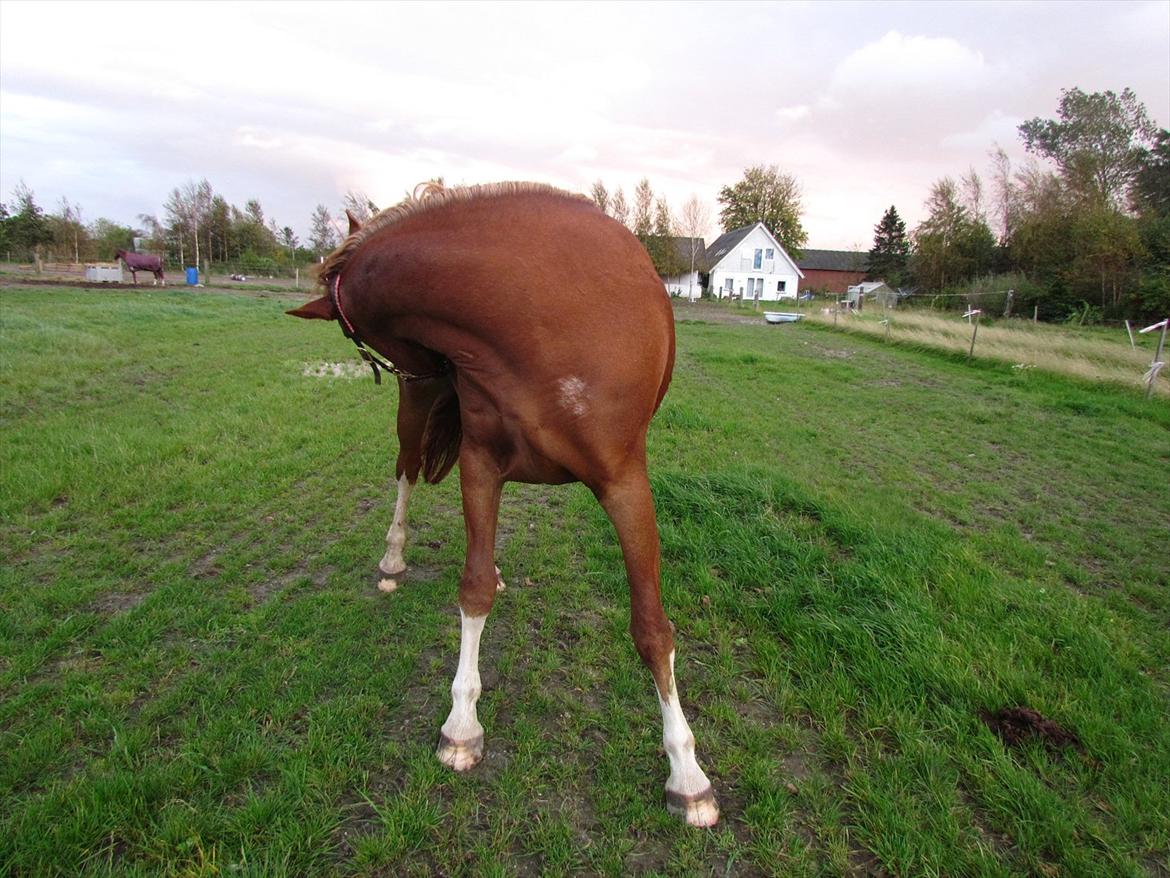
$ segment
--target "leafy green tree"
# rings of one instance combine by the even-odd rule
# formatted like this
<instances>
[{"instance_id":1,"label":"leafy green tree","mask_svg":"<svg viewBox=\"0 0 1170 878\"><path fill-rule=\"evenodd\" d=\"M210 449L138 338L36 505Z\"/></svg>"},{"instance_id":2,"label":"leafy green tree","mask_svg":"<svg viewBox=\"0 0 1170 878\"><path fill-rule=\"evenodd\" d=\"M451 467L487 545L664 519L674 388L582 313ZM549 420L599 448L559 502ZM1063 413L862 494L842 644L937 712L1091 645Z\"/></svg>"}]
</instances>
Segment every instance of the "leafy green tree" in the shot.
<instances>
[{"instance_id":1,"label":"leafy green tree","mask_svg":"<svg viewBox=\"0 0 1170 878\"><path fill-rule=\"evenodd\" d=\"M48 217L53 236L53 250L57 257L79 263L84 256L88 257L90 251L88 232L81 219L82 213L81 207L62 196L57 213Z\"/></svg>"},{"instance_id":2,"label":"leafy green tree","mask_svg":"<svg viewBox=\"0 0 1170 878\"><path fill-rule=\"evenodd\" d=\"M801 223L802 203L799 183L793 175L780 171L776 165L750 167L744 171L743 179L732 186L723 186L718 196L721 207L720 219L723 230L728 231L761 221L792 257L797 258L808 237Z\"/></svg>"},{"instance_id":3,"label":"leafy green tree","mask_svg":"<svg viewBox=\"0 0 1170 878\"><path fill-rule=\"evenodd\" d=\"M611 216L629 228L629 207L622 189L620 185L613 195L611 201Z\"/></svg>"},{"instance_id":4,"label":"leafy green tree","mask_svg":"<svg viewBox=\"0 0 1170 878\"><path fill-rule=\"evenodd\" d=\"M593 183L591 190L591 197L603 213L610 214L609 194L602 180L599 179Z\"/></svg>"},{"instance_id":5,"label":"leafy green tree","mask_svg":"<svg viewBox=\"0 0 1170 878\"><path fill-rule=\"evenodd\" d=\"M0 202L0 251L6 260L10 259L10 246L8 220L11 218L6 204Z\"/></svg>"},{"instance_id":6,"label":"leafy green tree","mask_svg":"<svg viewBox=\"0 0 1170 878\"><path fill-rule=\"evenodd\" d=\"M952 178L946 177L934 184L926 204L930 215L914 231L914 274L917 279L931 289L941 289L961 279L965 272L958 244L968 220L967 212L959 202L957 186Z\"/></svg>"},{"instance_id":7,"label":"leafy green tree","mask_svg":"<svg viewBox=\"0 0 1170 878\"><path fill-rule=\"evenodd\" d=\"M235 259L243 261L249 253L255 258L271 258L276 252L278 248L275 235L265 224L263 211L258 200L252 199L246 203L244 213L232 206L231 237Z\"/></svg>"},{"instance_id":8,"label":"leafy green tree","mask_svg":"<svg viewBox=\"0 0 1170 878\"><path fill-rule=\"evenodd\" d=\"M1170 129L1161 129L1156 132L1153 146L1142 154L1131 192L1133 209L1140 213L1151 213L1161 216L1170 215Z\"/></svg>"},{"instance_id":9,"label":"leafy green tree","mask_svg":"<svg viewBox=\"0 0 1170 878\"><path fill-rule=\"evenodd\" d=\"M95 258L105 261L113 261L114 252L118 249L132 249L135 233L132 228L118 224L106 218L98 218L89 228L89 234Z\"/></svg>"},{"instance_id":10,"label":"leafy green tree","mask_svg":"<svg viewBox=\"0 0 1170 878\"><path fill-rule=\"evenodd\" d=\"M1028 151L1053 161L1065 182L1078 197L1098 205L1123 206L1130 187L1141 166L1145 145L1153 139L1155 131L1144 106L1128 87L1119 95L1111 91L1087 94L1077 88L1063 90L1057 120L1034 118L1023 123L1018 129Z\"/></svg>"},{"instance_id":11,"label":"leafy green tree","mask_svg":"<svg viewBox=\"0 0 1170 878\"><path fill-rule=\"evenodd\" d=\"M297 248L298 242L297 237L290 226L286 226L281 229L280 236L281 245L289 252L290 257L295 256L295 252Z\"/></svg>"},{"instance_id":12,"label":"leafy green tree","mask_svg":"<svg viewBox=\"0 0 1170 878\"><path fill-rule=\"evenodd\" d=\"M208 216L206 222L206 229L209 256L212 261L225 262L229 259L231 227L231 207L223 197L215 195L212 199Z\"/></svg>"},{"instance_id":13,"label":"leafy green tree","mask_svg":"<svg viewBox=\"0 0 1170 878\"><path fill-rule=\"evenodd\" d=\"M876 280L882 280L892 287L901 286L907 277L911 248L904 221L898 215L895 206L891 205L875 228L874 243L868 254L869 278Z\"/></svg>"},{"instance_id":14,"label":"leafy green tree","mask_svg":"<svg viewBox=\"0 0 1170 878\"><path fill-rule=\"evenodd\" d=\"M34 192L22 180L13 191L13 205L8 216L3 220L5 248L18 258L39 258L40 248L51 243L53 239L53 232L50 224L41 207L36 204Z\"/></svg>"},{"instance_id":15,"label":"leafy green tree","mask_svg":"<svg viewBox=\"0 0 1170 878\"><path fill-rule=\"evenodd\" d=\"M647 178L643 178L636 187L634 197L633 232L644 244L646 239L653 234L653 208L654 198L652 189Z\"/></svg>"},{"instance_id":16,"label":"leafy green tree","mask_svg":"<svg viewBox=\"0 0 1170 878\"><path fill-rule=\"evenodd\" d=\"M914 232L914 254L913 261L915 277L928 288L940 289L990 271L993 263L996 244L994 235L984 219L975 216L961 203L958 185L949 177L936 182L926 204L930 214Z\"/></svg>"},{"instance_id":17,"label":"leafy green tree","mask_svg":"<svg viewBox=\"0 0 1170 878\"><path fill-rule=\"evenodd\" d=\"M665 197L659 197L655 203L653 232L643 242L652 259L659 275L665 277L680 275L687 271L687 267L676 243L675 233L676 229L674 220Z\"/></svg>"},{"instance_id":18,"label":"leafy green tree","mask_svg":"<svg viewBox=\"0 0 1170 878\"><path fill-rule=\"evenodd\" d=\"M199 266L204 256L209 256L209 249L207 245L206 228L210 215L214 193L210 184L205 178L197 183L191 179L183 186L174 188L164 203L168 237L177 239L180 262L186 264L189 257Z\"/></svg>"},{"instance_id":19,"label":"leafy green tree","mask_svg":"<svg viewBox=\"0 0 1170 878\"><path fill-rule=\"evenodd\" d=\"M1071 235L1076 244L1074 257L1068 267L1070 279L1087 294L1090 288L1096 288L1102 308L1117 310L1121 302L1123 294L1133 283L1142 253L1142 246L1137 227L1132 219L1123 215L1110 205L1081 207L1071 215Z\"/></svg>"},{"instance_id":20,"label":"leafy green tree","mask_svg":"<svg viewBox=\"0 0 1170 878\"><path fill-rule=\"evenodd\" d=\"M322 204L318 204L311 219L310 234L310 244L313 254L317 257L325 256L338 245L338 233L328 209Z\"/></svg>"}]
</instances>

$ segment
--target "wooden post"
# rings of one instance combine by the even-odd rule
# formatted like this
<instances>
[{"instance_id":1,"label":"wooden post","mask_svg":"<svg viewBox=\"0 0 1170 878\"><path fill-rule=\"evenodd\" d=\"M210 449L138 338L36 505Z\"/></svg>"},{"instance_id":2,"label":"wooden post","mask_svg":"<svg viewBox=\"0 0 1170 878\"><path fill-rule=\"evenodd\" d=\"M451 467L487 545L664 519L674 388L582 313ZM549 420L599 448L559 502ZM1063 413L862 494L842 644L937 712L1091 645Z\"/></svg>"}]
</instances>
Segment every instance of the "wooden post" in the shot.
<instances>
[{"instance_id":1,"label":"wooden post","mask_svg":"<svg viewBox=\"0 0 1170 878\"><path fill-rule=\"evenodd\" d=\"M299 265L295 269L295 288L299 290L300 289L299 276Z\"/></svg>"},{"instance_id":2,"label":"wooden post","mask_svg":"<svg viewBox=\"0 0 1170 878\"><path fill-rule=\"evenodd\" d=\"M981 310L969 308L964 317L970 318L973 328L968 358L968 362L972 360L974 351Z\"/></svg>"},{"instance_id":3,"label":"wooden post","mask_svg":"<svg viewBox=\"0 0 1170 878\"><path fill-rule=\"evenodd\" d=\"M1008 289L1004 314L1004 318L1010 318L1012 309L1014 294L1014 290L1009 290Z\"/></svg>"},{"instance_id":4,"label":"wooden post","mask_svg":"<svg viewBox=\"0 0 1170 878\"><path fill-rule=\"evenodd\" d=\"M1038 305L1037 305L1035 306L1034 307L1034 312L1033 321L1035 324L1038 320Z\"/></svg>"},{"instance_id":5,"label":"wooden post","mask_svg":"<svg viewBox=\"0 0 1170 878\"><path fill-rule=\"evenodd\" d=\"M1131 349L1136 351L1136 346L1132 331L1129 320L1127 319L1124 321L1125 325L1129 339L1131 343Z\"/></svg>"}]
</instances>

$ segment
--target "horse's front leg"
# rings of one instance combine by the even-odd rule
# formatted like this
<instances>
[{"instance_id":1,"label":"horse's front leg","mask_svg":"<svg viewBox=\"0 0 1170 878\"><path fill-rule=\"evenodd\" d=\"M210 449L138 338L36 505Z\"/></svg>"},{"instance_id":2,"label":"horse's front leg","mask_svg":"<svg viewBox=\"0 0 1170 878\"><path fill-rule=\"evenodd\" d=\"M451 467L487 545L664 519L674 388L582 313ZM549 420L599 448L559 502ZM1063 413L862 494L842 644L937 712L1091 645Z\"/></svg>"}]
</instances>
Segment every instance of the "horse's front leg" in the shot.
<instances>
[{"instance_id":1,"label":"horse's front leg","mask_svg":"<svg viewBox=\"0 0 1170 878\"><path fill-rule=\"evenodd\" d=\"M499 470L489 454L465 444L459 458L464 517L467 534L467 556L460 584L461 643L458 667L452 686L452 710L442 727L437 756L442 763L458 771L467 770L479 762L483 754L483 729L477 718L476 706L481 690L478 662L480 638L497 591L498 574L494 565L494 546L502 484Z\"/></svg>"},{"instance_id":2,"label":"horse's front leg","mask_svg":"<svg viewBox=\"0 0 1170 878\"><path fill-rule=\"evenodd\" d=\"M378 566L382 576L393 576L407 569L403 554L407 536L406 524L410 497L416 484L422 465L422 443L428 418L438 399L451 389L448 381L429 380L408 382L398 377L399 399L396 424L399 447L395 469L397 488L394 516L386 536L386 551Z\"/></svg>"}]
</instances>

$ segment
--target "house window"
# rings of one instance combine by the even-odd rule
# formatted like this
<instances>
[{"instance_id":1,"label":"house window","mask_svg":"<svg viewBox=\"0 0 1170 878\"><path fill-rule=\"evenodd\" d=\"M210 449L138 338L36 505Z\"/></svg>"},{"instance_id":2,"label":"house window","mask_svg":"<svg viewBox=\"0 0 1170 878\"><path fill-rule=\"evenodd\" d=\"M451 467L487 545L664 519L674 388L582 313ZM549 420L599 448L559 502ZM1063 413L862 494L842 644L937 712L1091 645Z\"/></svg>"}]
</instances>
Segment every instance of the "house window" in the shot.
<instances>
[{"instance_id":1,"label":"house window","mask_svg":"<svg viewBox=\"0 0 1170 878\"><path fill-rule=\"evenodd\" d=\"M772 260L774 257L774 248L766 248L765 259Z\"/></svg>"},{"instance_id":2,"label":"house window","mask_svg":"<svg viewBox=\"0 0 1170 878\"><path fill-rule=\"evenodd\" d=\"M733 279L729 277L726 279L724 288L726 293L729 297L733 294Z\"/></svg>"},{"instance_id":3,"label":"house window","mask_svg":"<svg viewBox=\"0 0 1170 878\"><path fill-rule=\"evenodd\" d=\"M754 249L753 265L753 269L760 269L762 266L762 249Z\"/></svg>"},{"instance_id":4,"label":"house window","mask_svg":"<svg viewBox=\"0 0 1170 878\"><path fill-rule=\"evenodd\" d=\"M786 282L787 281L783 280L778 281L777 290L779 292L785 292L786 288Z\"/></svg>"}]
</instances>

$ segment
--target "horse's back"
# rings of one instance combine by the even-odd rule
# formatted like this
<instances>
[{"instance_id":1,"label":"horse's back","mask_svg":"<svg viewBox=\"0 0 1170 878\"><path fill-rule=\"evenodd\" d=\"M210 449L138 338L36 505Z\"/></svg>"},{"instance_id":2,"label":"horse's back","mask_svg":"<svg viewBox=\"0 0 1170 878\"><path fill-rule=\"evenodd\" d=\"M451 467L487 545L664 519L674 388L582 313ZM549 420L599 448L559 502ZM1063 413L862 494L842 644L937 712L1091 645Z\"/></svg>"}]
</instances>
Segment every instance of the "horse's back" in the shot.
<instances>
[{"instance_id":1,"label":"horse's back","mask_svg":"<svg viewBox=\"0 0 1170 878\"><path fill-rule=\"evenodd\" d=\"M669 376L674 350L673 315L663 287L643 246L624 226L600 212L590 201L539 192L455 203L411 217L387 230L382 247L370 247L370 254L395 277L386 287L394 320L459 366L474 370L476 357L467 358L469 339L480 357L485 346L502 368L513 368L535 381L577 380L598 389L607 385L627 395L649 396L651 408L656 407Z\"/></svg>"}]
</instances>

